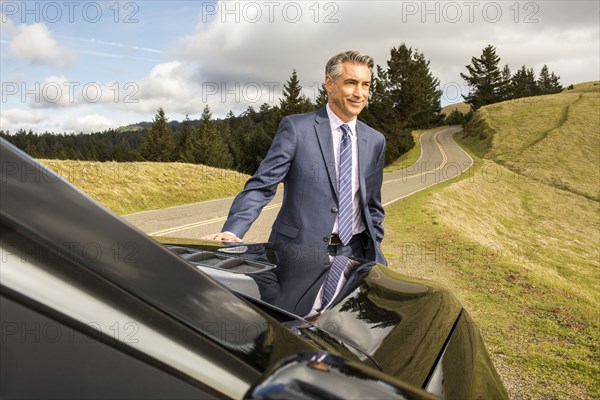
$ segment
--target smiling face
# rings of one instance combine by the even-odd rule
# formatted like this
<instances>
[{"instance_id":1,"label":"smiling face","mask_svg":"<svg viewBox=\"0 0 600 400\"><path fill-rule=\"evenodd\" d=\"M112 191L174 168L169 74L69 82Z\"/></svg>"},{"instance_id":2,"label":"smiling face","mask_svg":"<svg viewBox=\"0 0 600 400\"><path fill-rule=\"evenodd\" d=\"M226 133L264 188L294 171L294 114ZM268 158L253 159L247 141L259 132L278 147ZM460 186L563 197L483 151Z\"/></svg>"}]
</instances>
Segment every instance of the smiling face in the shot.
<instances>
[{"instance_id":1,"label":"smiling face","mask_svg":"<svg viewBox=\"0 0 600 400\"><path fill-rule=\"evenodd\" d=\"M342 64L342 73L335 79L328 75L325 78L325 84L328 95L328 102L331 109L342 121L348 122L356 117L366 105L368 99L371 80L371 71L367 65L354 63L347 61Z\"/></svg>"}]
</instances>

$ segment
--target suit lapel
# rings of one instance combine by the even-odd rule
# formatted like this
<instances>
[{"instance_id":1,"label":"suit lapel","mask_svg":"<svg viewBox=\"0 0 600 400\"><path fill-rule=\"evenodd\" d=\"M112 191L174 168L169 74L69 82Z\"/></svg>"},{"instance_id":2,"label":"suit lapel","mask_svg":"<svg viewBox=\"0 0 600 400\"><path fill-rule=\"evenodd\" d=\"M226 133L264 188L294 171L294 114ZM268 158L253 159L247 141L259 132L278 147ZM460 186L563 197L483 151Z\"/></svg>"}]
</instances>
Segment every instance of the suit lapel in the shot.
<instances>
[{"instance_id":1,"label":"suit lapel","mask_svg":"<svg viewBox=\"0 0 600 400\"><path fill-rule=\"evenodd\" d=\"M335 168L335 160L333 146L332 134L326 109L323 107L317 112L315 130L328 177L333 191L334 192L337 200L337 183Z\"/></svg>"},{"instance_id":2,"label":"suit lapel","mask_svg":"<svg viewBox=\"0 0 600 400\"><path fill-rule=\"evenodd\" d=\"M367 136L364 131L361 125L360 121L357 121L356 127L357 133L358 156L359 170L359 187L360 197L363 205L366 205L366 194L365 179L367 164L368 157L370 149L369 148L369 142Z\"/></svg>"}]
</instances>

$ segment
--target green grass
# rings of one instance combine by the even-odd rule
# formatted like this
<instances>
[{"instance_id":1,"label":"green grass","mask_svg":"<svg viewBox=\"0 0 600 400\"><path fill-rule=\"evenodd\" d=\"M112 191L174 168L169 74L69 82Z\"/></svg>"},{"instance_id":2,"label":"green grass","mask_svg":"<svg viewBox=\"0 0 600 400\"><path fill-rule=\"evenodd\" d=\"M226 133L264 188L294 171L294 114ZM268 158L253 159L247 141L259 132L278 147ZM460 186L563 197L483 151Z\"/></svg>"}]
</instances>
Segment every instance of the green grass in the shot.
<instances>
[{"instance_id":1,"label":"green grass","mask_svg":"<svg viewBox=\"0 0 600 400\"><path fill-rule=\"evenodd\" d=\"M493 359L513 398L587 398L600 396L600 386L596 378L600 372L598 359L600 335L597 307L600 299L598 291L598 247L600 225L597 202L517 176L513 172L489 161L479 161L475 168L458 182L441 184L402 200L386 209L384 251L391 267L405 274L431 279L444 283L454 291L479 324Z\"/></svg>"},{"instance_id":2,"label":"green grass","mask_svg":"<svg viewBox=\"0 0 600 400\"><path fill-rule=\"evenodd\" d=\"M201 165L177 163L133 162L122 163L61 160L38 160L42 163L79 188L117 213L123 214L233 196L241 190L249 176L234 171L218 169Z\"/></svg>"},{"instance_id":3,"label":"green grass","mask_svg":"<svg viewBox=\"0 0 600 400\"><path fill-rule=\"evenodd\" d=\"M600 199L600 137L600 85L587 84L578 85L573 91L568 91L558 94L513 100L484 107L478 111L478 124L470 126L467 131L471 136L466 142L480 156L494 161L520 174L547 184L596 200Z\"/></svg>"},{"instance_id":4,"label":"green grass","mask_svg":"<svg viewBox=\"0 0 600 400\"><path fill-rule=\"evenodd\" d=\"M597 130L600 125L597 104L599 92L567 93L493 105L480 110L479 131L472 130L463 142L475 148L472 155L477 164L459 179L440 184L395 203L386 209L384 251L391 267L403 273L443 282L454 291L480 326L487 346L512 398L544 399L549 398L572 399L600 398L600 313L600 263L599 259L600 227L600 211L593 187L598 188L597 173L600 162L587 148L600 149ZM514 167L517 162L535 164L535 170ZM558 185L550 178L561 172L565 185ZM575 171L588 173L584 180L577 180ZM536 142L543 131L546 137ZM477 158L476 153L484 155L486 159ZM565 119L563 110L569 106Z\"/></svg>"}]
</instances>

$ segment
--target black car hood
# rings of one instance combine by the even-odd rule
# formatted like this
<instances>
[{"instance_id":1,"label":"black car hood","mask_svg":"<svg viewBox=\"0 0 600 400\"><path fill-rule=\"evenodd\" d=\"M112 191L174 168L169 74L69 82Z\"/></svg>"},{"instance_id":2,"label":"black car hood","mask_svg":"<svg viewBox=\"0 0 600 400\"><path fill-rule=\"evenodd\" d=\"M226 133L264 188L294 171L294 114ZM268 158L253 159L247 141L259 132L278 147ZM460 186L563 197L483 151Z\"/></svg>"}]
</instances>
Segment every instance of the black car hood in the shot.
<instances>
[{"instance_id":1,"label":"black car hood","mask_svg":"<svg viewBox=\"0 0 600 400\"><path fill-rule=\"evenodd\" d=\"M421 387L426 381L450 334L462 308L453 295L446 289L434 283L399 274L382 265L366 260L352 259L354 266L344 286L332 306L313 317L309 315L308 320L324 331L367 356L385 372ZM169 248L233 290L295 315L303 316L309 314L334 257L305 247L288 244L262 244L234 245L221 248L183 239L167 238L156 238L161 242L170 244ZM318 331L312 330L307 336L319 335Z\"/></svg>"},{"instance_id":2,"label":"black car hood","mask_svg":"<svg viewBox=\"0 0 600 400\"><path fill-rule=\"evenodd\" d=\"M451 332L462 308L458 302L446 289L427 282L401 275L381 265L375 265L368 274L352 292L342 299L332 308L321 315L317 323L343 340L355 346L371 356L385 372L406 381L419 386L424 385Z\"/></svg>"}]
</instances>

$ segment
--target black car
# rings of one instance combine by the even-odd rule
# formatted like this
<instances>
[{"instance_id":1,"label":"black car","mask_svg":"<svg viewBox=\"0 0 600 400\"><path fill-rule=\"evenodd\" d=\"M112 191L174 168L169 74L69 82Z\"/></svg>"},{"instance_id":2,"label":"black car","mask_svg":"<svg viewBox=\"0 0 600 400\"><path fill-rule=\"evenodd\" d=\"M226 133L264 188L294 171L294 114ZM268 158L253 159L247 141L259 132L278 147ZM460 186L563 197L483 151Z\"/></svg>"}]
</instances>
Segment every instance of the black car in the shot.
<instances>
[{"instance_id":1,"label":"black car","mask_svg":"<svg viewBox=\"0 0 600 400\"><path fill-rule=\"evenodd\" d=\"M373 262L347 259L351 266L346 282L328 307L316 313L314 304L334 257L311 249L285 244L216 244L212 242L163 239L160 244L3 140L1 146L0 240L2 244L1 277L0 397L5 398L383 398L427 399L432 398L504 398L508 397L483 345L478 328L452 294L438 284L404 276Z\"/></svg>"}]
</instances>

